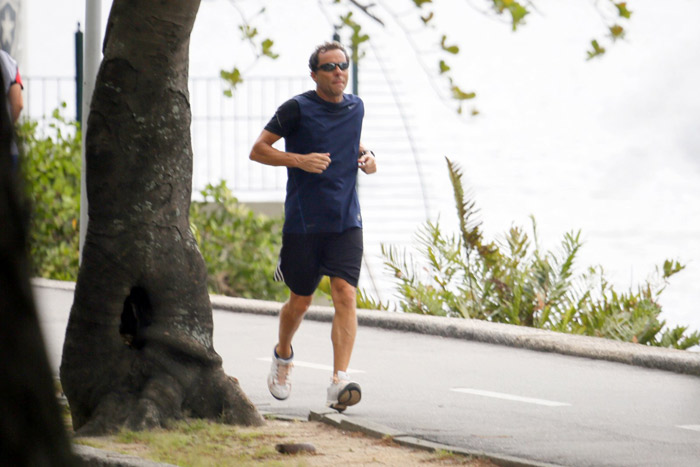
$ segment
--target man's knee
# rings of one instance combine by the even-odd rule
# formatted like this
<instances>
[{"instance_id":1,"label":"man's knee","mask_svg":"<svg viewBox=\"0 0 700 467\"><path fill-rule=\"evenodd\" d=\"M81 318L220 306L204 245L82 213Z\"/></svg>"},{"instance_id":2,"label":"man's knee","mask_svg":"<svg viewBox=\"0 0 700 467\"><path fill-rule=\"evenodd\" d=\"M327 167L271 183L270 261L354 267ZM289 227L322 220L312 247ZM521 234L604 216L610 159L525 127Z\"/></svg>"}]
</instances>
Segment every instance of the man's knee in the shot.
<instances>
[{"instance_id":1,"label":"man's knee","mask_svg":"<svg viewBox=\"0 0 700 467\"><path fill-rule=\"evenodd\" d=\"M297 316L303 315L307 311L311 304L313 296L303 296L295 294L291 291L289 299L285 305L286 311Z\"/></svg>"},{"instance_id":2,"label":"man's knee","mask_svg":"<svg viewBox=\"0 0 700 467\"><path fill-rule=\"evenodd\" d=\"M332 296L334 303L346 309L354 309L356 302L356 288L343 279L335 277L331 281L331 286Z\"/></svg>"}]
</instances>

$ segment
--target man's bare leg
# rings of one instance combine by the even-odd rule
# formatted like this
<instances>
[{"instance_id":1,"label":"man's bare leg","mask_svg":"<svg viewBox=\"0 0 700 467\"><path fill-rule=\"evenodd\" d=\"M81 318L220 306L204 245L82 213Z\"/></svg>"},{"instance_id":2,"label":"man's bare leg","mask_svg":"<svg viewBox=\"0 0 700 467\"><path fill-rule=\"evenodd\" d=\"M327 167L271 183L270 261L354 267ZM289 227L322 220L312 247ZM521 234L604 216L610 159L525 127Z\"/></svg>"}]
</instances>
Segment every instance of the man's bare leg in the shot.
<instances>
[{"instance_id":1,"label":"man's bare leg","mask_svg":"<svg viewBox=\"0 0 700 467\"><path fill-rule=\"evenodd\" d=\"M300 296L290 292L290 299L284 304L280 313L279 328L279 341L275 348L275 355L272 360L272 364L267 380L268 387L272 395L279 400L284 400L289 397L292 387L290 373L293 366L292 359L293 355L292 348L292 339L302 320L305 313L311 302L312 296Z\"/></svg>"},{"instance_id":2,"label":"man's bare leg","mask_svg":"<svg viewBox=\"0 0 700 467\"><path fill-rule=\"evenodd\" d=\"M334 353L334 371L333 376L336 381L338 371L346 372L349 365L357 330L356 301L356 288L343 279L338 277L333 277L331 280L331 293L335 310L331 334Z\"/></svg>"},{"instance_id":3,"label":"man's bare leg","mask_svg":"<svg viewBox=\"0 0 700 467\"><path fill-rule=\"evenodd\" d=\"M334 353L334 371L331 384L327 392L327 406L342 412L349 406L357 404L361 399L361 389L359 384L350 380L347 372L353 348L357 330L356 303L356 288L343 279L335 277L331 279L331 290L335 311L331 334Z\"/></svg>"},{"instance_id":4,"label":"man's bare leg","mask_svg":"<svg viewBox=\"0 0 700 467\"><path fill-rule=\"evenodd\" d=\"M290 291L290 298L282 307L279 320L279 340L276 349L277 355L282 358L287 359L292 356L292 339L303 319L305 313L308 309L311 303L313 296L304 296L298 295Z\"/></svg>"}]
</instances>

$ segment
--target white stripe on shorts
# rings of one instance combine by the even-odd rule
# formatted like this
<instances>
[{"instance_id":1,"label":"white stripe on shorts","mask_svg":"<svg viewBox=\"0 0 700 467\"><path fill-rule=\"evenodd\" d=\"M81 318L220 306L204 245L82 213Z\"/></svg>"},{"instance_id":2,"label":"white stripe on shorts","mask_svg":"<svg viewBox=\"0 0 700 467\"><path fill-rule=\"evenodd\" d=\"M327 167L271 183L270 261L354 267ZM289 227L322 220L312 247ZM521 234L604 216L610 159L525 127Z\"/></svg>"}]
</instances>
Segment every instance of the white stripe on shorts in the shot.
<instances>
[{"instance_id":1,"label":"white stripe on shorts","mask_svg":"<svg viewBox=\"0 0 700 467\"><path fill-rule=\"evenodd\" d=\"M276 269L273 275L273 279L278 282L284 282L284 277L281 268L281 258L280 258L277 265Z\"/></svg>"}]
</instances>

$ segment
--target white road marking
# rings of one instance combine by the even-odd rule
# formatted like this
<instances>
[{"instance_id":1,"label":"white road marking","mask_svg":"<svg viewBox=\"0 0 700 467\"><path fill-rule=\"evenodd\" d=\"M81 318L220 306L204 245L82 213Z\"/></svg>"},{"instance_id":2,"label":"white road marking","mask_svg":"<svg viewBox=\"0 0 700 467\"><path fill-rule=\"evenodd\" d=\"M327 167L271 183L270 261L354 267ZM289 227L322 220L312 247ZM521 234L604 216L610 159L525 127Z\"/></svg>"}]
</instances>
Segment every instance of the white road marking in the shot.
<instances>
[{"instance_id":1,"label":"white road marking","mask_svg":"<svg viewBox=\"0 0 700 467\"><path fill-rule=\"evenodd\" d=\"M694 431L700 431L700 425L680 425L676 427L679 428Z\"/></svg>"},{"instance_id":2,"label":"white road marking","mask_svg":"<svg viewBox=\"0 0 700 467\"><path fill-rule=\"evenodd\" d=\"M333 372L333 367L331 366L313 363L294 360L294 366L314 369ZM348 374L357 373L365 373L364 370L351 369L350 368L346 371ZM272 361L272 357L261 357L256 359L259 361L263 361L269 363Z\"/></svg>"},{"instance_id":3,"label":"white road marking","mask_svg":"<svg viewBox=\"0 0 700 467\"><path fill-rule=\"evenodd\" d=\"M503 393L482 390L469 388L451 388L451 391L462 393L494 398L521 402L554 407L571 406L571 404L567 403L552 401L541 399L526 397Z\"/></svg>"}]
</instances>

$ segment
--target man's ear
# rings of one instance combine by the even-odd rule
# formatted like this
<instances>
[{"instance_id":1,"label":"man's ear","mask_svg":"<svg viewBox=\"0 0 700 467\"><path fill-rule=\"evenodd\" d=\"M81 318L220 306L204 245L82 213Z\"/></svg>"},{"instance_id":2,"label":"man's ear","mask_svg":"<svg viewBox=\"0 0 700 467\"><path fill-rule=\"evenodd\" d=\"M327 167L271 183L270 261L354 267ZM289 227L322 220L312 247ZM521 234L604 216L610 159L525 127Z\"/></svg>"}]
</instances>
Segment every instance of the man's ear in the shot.
<instances>
[{"instance_id":1,"label":"man's ear","mask_svg":"<svg viewBox=\"0 0 700 467\"><path fill-rule=\"evenodd\" d=\"M311 78L315 81L313 82L317 82L317 76L315 72L313 71L311 71L310 74Z\"/></svg>"}]
</instances>

